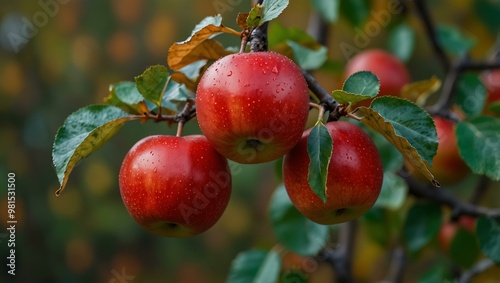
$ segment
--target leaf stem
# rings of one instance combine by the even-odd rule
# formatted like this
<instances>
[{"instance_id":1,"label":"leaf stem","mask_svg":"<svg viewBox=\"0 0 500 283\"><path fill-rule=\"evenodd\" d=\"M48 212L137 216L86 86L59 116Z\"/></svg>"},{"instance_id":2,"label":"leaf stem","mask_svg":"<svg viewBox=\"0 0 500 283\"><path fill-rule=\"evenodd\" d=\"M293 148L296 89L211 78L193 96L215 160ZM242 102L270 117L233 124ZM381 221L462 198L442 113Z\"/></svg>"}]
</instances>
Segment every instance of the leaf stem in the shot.
<instances>
[{"instance_id":1,"label":"leaf stem","mask_svg":"<svg viewBox=\"0 0 500 283\"><path fill-rule=\"evenodd\" d=\"M313 102L310 102L309 104L311 108L317 109L318 110L318 114L317 123L322 122L324 114L325 114L325 107L321 105L317 104Z\"/></svg>"}]
</instances>

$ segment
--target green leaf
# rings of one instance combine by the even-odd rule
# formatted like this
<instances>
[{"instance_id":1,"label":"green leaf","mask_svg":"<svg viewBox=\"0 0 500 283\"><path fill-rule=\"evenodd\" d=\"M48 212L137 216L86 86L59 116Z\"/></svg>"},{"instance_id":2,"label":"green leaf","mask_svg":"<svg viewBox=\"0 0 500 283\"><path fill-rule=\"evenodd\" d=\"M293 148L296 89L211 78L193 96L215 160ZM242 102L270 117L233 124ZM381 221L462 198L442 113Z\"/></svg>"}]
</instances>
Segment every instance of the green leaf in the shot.
<instances>
[{"instance_id":1,"label":"green leaf","mask_svg":"<svg viewBox=\"0 0 500 283\"><path fill-rule=\"evenodd\" d=\"M493 102L489 104L488 109L494 113L500 114L500 101L495 101L497 102Z\"/></svg>"},{"instance_id":2,"label":"green leaf","mask_svg":"<svg viewBox=\"0 0 500 283\"><path fill-rule=\"evenodd\" d=\"M119 108L108 105L92 105L81 109L69 115L57 133L54 140L52 155L53 161L60 185L59 189L56 192L57 195L61 193L67 182L70 174L77 163L97 150L113 136L114 136L125 122L131 120L131 116Z\"/></svg>"},{"instance_id":3,"label":"green leaf","mask_svg":"<svg viewBox=\"0 0 500 283\"><path fill-rule=\"evenodd\" d=\"M388 214L386 210L381 207L374 207L362 216L363 224L365 230L369 237L381 246L385 247L389 244L391 236L391 223L388 218Z\"/></svg>"},{"instance_id":4,"label":"green leaf","mask_svg":"<svg viewBox=\"0 0 500 283\"><path fill-rule=\"evenodd\" d=\"M410 208L403 229L403 235L407 245L408 250L412 253L416 253L429 243L435 238L441 226L442 220L442 216L441 207L436 204L418 203Z\"/></svg>"},{"instance_id":5,"label":"green leaf","mask_svg":"<svg viewBox=\"0 0 500 283\"><path fill-rule=\"evenodd\" d=\"M348 1L341 1L340 6L341 11L341 15L345 17L351 24L358 27L362 26L365 21L369 15L371 9L370 5L371 1L367 0L350 0Z\"/></svg>"},{"instance_id":6,"label":"green leaf","mask_svg":"<svg viewBox=\"0 0 500 283\"><path fill-rule=\"evenodd\" d=\"M399 58L403 61L408 61L413 53L415 46L416 38L415 33L412 27L405 23L394 26L391 30L389 36L388 44L388 48L395 56Z\"/></svg>"},{"instance_id":7,"label":"green leaf","mask_svg":"<svg viewBox=\"0 0 500 283\"><path fill-rule=\"evenodd\" d=\"M500 14L500 6L497 1L491 0L474 0L473 3L475 10L476 15L481 15L476 18L484 23L485 23L488 28L493 34L497 34L500 30L500 23L498 19L498 15Z\"/></svg>"},{"instance_id":8,"label":"green leaf","mask_svg":"<svg viewBox=\"0 0 500 283\"><path fill-rule=\"evenodd\" d=\"M430 170L430 166L432 159L436 153L438 144L438 139L433 120L425 110L410 102L404 99L387 96L375 98L371 104L371 108L359 107L357 112L362 114L361 122L365 124L381 134L394 146L398 149L409 162L438 187L439 183L434 178Z\"/></svg>"},{"instance_id":9,"label":"green leaf","mask_svg":"<svg viewBox=\"0 0 500 283\"><path fill-rule=\"evenodd\" d=\"M458 264L462 267L467 268L471 267L476 261L480 254L480 250L477 239L474 233L472 233L463 228L458 225L456 234L451 241L449 254L454 263Z\"/></svg>"},{"instance_id":10,"label":"green leaf","mask_svg":"<svg viewBox=\"0 0 500 283\"><path fill-rule=\"evenodd\" d=\"M342 90L337 90L333 91L332 96L338 101L336 102L343 104L350 103L352 104L363 100L370 99L374 97L379 93L380 87L380 83L378 77L372 73L368 71L361 71L355 73L345 80Z\"/></svg>"},{"instance_id":11,"label":"green leaf","mask_svg":"<svg viewBox=\"0 0 500 283\"><path fill-rule=\"evenodd\" d=\"M384 172L383 185L379 196L374 206L379 207L387 208L392 210L396 210L402 207L406 199L408 191L408 186L404 179L394 173L390 172Z\"/></svg>"},{"instance_id":12,"label":"green leaf","mask_svg":"<svg viewBox=\"0 0 500 283\"><path fill-rule=\"evenodd\" d=\"M246 20L246 26L251 30L252 30L257 27L262 23L262 20L263 6L258 4L253 7L252 8Z\"/></svg>"},{"instance_id":13,"label":"green leaf","mask_svg":"<svg viewBox=\"0 0 500 283\"><path fill-rule=\"evenodd\" d=\"M110 86L110 92L108 96L105 100L107 104L116 106L131 114L143 114L149 112L147 102L138 90L134 82L121 82Z\"/></svg>"},{"instance_id":14,"label":"green leaf","mask_svg":"<svg viewBox=\"0 0 500 283\"><path fill-rule=\"evenodd\" d=\"M290 1L286 0L264 0L262 6L264 6L263 15L261 22L262 23L273 20L274 19L278 17L288 5Z\"/></svg>"},{"instance_id":15,"label":"green leaf","mask_svg":"<svg viewBox=\"0 0 500 283\"><path fill-rule=\"evenodd\" d=\"M259 269L256 277L253 282L260 282L264 283L267 282L277 282L281 269L282 264L280 255L274 250L270 250L264 260L262 265Z\"/></svg>"},{"instance_id":16,"label":"green leaf","mask_svg":"<svg viewBox=\"0 0 500 283\"><path fill-rule=\"evenodd\" d=\"M307 48L311 50L310 52L315 52L324 48L321 44L319 44L316 40L303 30L298 28L291 27L287 28L275 21L270 23L268 30L268 41L269 49L287 56L293 58L295 53L291 46L288 42L294 42L298 44L303 48Z\"/></svg>"},{"instance_id":17,"label":"green leaf","mask_svg":"<svg viewBox=\"0 0 500 283\"><path fill-rule=\"evenodd\" d=\"M478 116L461 122L457 124L456 131L458 147L461 156L474 173L479 174L483 174L494 180L500 180L500 118L484 116Z\"/></svg>"},{"instance_id":18,"label":"green leaf","mask_svg":"<svg viewBox=\"0 0 500 283\"><path fill-rule=\"evenodd\" d=\"M353 74L346 79L343 86L343 90L350 93L370 96L371 97L375 97L379 93L380 87L380 82L377 76L372 73L373 72L367 71L360 71Z\"/></svg>"},{"instance_id":19,"label":"green leaf","mask_svg":"<svg viewBox=\"0 0 500 283\"><path fill-rule=\"evenodd\" d=\"M449 282L451 283L452 278L448 271L450 269L442 263L441 262L437 262L427 271L418 279L417 283L431 283L442 282L444 283Z\"/></svg>"},{"instance_id":20,"label":"green leaf","mask_svg":"<svg viewBox=\"0 0 500 283\"><path fill-rule=\"evenodd\" d=\"M303 69L308 70L312 70L320 68L327 60L327 48L323 46L316 50L305 47L300 44L293 41L286 41L291 48L293 52L295 60L299 66Z\"/></svg>"},{"instance_id":21,"label":"green leaf","mask_svg":"<svg viewBox=\"0 0 500 283\"><path fill-rule=\"evenodd\" d=\"M141 93L144 98L152 102L157 106L161 106L162 99L167 82L169 79L169 75L166 67L161 65L156 65L148 68L144 73L139 76L135 77L135 81L137 86L138 91Z\"/></svg>"},{"instance_id":22,"label":"green leaf","mask_svg":"<svg viewBox=\"0 0 500 283\"><path fill-rule=\"evenodd\" d=\"M275 191L272 196L270 202L269 214L273 230L279 242L283 244L287 249L304 256L309 256L317 254L321 249L325 247L329 232L328 226L318 224L306 218L295 208L291 202L284 186L280 185Z\"/></svg>"},{"instance_id":23,"label":"green leaf","mask_svg":"<svg viewBox=\"0 0 500 283\"><path fill-rule=\"evenodd\" d=\"M327 22L332 23L336 22L338 20L340 5L340 0L312 0L312 4L313 6L318 12Z\"/></svg>"},{"instance_id":24,"label":"green leaf","mask_svg":"<svg viewBox=\"0 0 500 283\"><path fill-rule=\"evenodd\" d=\"M471 50L475 46L475 41L472 39L463 35L460 30L453 26L442 25L438 25L436 30L439 43L443 46L445 50L451 54L458 56L461 56Z\"/></svg>"},{"instance_id":25,"label":"green leaf","mask_svg":"<svg viewBox=\"0 0 500 283\"><path fill-rule=\"evenodd\" d=\"M470 73L466 73L461 75L457 84L457 92L456 101L459 106L464 112L468 116L473 116L481 113L482 109L483 110L486 99L487 91L485 87L479 78L477 74Z\"/></svg>"},{"instance_id":26,"label":"green leaf","mask_svg":"<svg viewBox=\"0 0 500 283\"><path fill-rule=\"evenodd\" d=\"M479 217L477 221L476 231L479 243L481 249L487 256L498 264L500 264L500 219L495 219L487 217Z\"/></svg>"},{"instance_id":27,"label":"green leaf","mask_svg":"<svg viewBox=\"0 0 500 283\"><path fill-rule=\"evenodd\" d=\"M162 107L173 110L175 112L181 111L185 104L188 99L194 99L194 94L189 90L187 88L184 84L180 84L176 82L170 81L168 85L164 95L162 98Z\"/></svg>"},{"instance_id":28,"label":"green leaf","mask_svg":"<svg viewBox=\"0 0 500 283\"><path fill-rule=\"evenodd\" d=\"M328 170L328 165L329 165L333 149L333 142L330 134L324 124L319 121L311 130L307 142L307 149L310 160L308 171L308 182L310 187L323 202L326 202L328 196L326 193L326 186Z\"/></svg>"},{"instance_id":29,"label":"green leaf","mask_svg":"<svg viewBox=\"0 0 500 283\"><path fill-rule=\"evenodd\" d=\"M258 282L276 282L278 278L281 267L281 260L275 251L251 250L239 254L232 263L226 283L237 283ZM269 276L267 281L265 276Z\"/></svg>"}]
</instances>

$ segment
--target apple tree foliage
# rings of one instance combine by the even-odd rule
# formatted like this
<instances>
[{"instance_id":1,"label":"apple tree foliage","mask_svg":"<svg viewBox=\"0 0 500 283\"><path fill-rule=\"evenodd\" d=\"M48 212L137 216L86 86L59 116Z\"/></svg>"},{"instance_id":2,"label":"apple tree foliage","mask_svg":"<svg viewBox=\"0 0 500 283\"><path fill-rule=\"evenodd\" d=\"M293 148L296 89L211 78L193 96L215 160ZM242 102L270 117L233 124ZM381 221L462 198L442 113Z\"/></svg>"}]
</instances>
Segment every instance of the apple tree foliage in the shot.
<instances>
[{"instance_id":1,"label":"apple tree foliage","mask_svg":"<svg viewBox=\"0 0 500 283\"><path fill-rule=\"evenodd\" d=\"M69 115L56 134L53 149L53 162L60 184L56 194L61 194L76 164L94 152L116 134L126 122L138 120L144 123L149 120L173 123L185 123L195 115L194 101L197 84L205 69L217 59L235 52L242 47L224 47L215 37L223 33L247 39L253 30L270 21L268 36L269 49L290 56L302 70L310 71L321 68L339 68L328 57L327 48L300 29L282 26L274 21L288 5L288 0L266 0L261 4L257 4L247 13L240 13L236 19L241 31L225 26L221 15L207 17L194 27L192 33L186 40L174 43L168 51L167 65L151 66L132 81L119 82L110 86L109 93L103 104L86 106ZM435 77L411 83L405 87L401 98L387 96L376 98L380 87L378 78L372 72L360 71L346 79L341 89L331 91L331 95L341 107L339 111L345 117L367 129L382 154L385 172L382 191L374 207L360 220L366 228L366 233L382 246L389 248L395 241L400 242L411 256L416 257L427 247L432 245L444 220L442 204L438 202L408 200L409 185L399 173L404 159L409 162L438 188L439 184L430 171L439 142L431 115L424 108L429 98L443 86L441 80ZM339 228L316 224L301 215L288 198L284 186L280 184L270 200L269 218L278 243L272 249L254 249L240 253L232 263L227 282L276 282L280 276L282 252L287 251L310 257L317 255L328 246L329 236ZM467 117L455 125L460 155L474 173L495 180L500 180L500 118L480 116L487 91L476 74L464 74L458 78L455 101ZM483 255L500 264L500 223L498 218L483 215L478 218L475 233L460 230L451 245L450 260L461 267L471 267ZM327 170L332 151L332 139L324 125L324 118L321 112L311 132L307 145L310 158L308 181L313 191L324 201L329 197L325 191ZM333 25L342 17L355 26L362 23L369 14L370 4L366 1L311 0L312 5L325 21ZM402 21L391 27L387 49L403 60L409 60L415 46L415 32L408 22ZM438 25L436 35L444 50L452 57L463 56L475 43L453 26ZM435 282L446 279L451 275L440 265L421 275L420 282ZM375 98L369 107L354 107L355 102ZM311 93L312 102L321 103L316 93ZM474 104L470 103L470 92L475 94ZM478 4L477 9L486 9L484 4Z\"/></svg>"}]
</instances>

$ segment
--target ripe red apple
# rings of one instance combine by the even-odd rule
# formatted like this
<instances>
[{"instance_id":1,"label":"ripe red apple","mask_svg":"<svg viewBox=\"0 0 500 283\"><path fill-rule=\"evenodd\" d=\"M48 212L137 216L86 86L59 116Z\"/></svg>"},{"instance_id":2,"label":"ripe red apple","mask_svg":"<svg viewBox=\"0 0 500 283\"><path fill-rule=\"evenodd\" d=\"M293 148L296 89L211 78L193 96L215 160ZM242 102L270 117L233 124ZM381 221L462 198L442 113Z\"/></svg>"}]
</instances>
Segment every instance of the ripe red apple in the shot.
<instances>
[{"instance_id":1,"label":"ripe red apple","mask_svg":"<svg viewBox=\"0 0 500 283\"><path fill-rule=\"evenodd\" d=\"M452 185L462 180L470 171L469 167L466 164L460 157L455 133L454 129L455 129L454 123L441 117L437 116L433 117L438 137L438 148L436 154L433 159L431 171L437 181L439 181L441 185ZM416 179L422 182L429 182L423 175L418 172L414 172L413 175ZM412 168L409 164L408 168Z\"/></svg>"},{"instance_id":2,"label":"ripe red apple","mask_svg":"<svg viewBox=\"0 0 500 283\"><path fill-rule=\"evenodd\" d=\"M488 109L489 105L494 102L500 102L500 69L495 69L497 70L492 70L485 73L482 78L485 86L487 90L487 95L484 109L483 110L483 114L493 116L500 116L500 113L495 113Z\"/></svg>"},{"instance_id":3,"label":"ripe red apple","mask_svg":"<svg viewBox=\"0 0 500 283\"><path fill-rule=\"evenodd\" d=\"M231 194L231 176L227 160L211 147L206 138L201 135L181 137L157 135L147 137L137 142L129 151L123 161L119 175L119 183L121 195L126 208L132 217L145 229L156 234L169 237L188 237L204 232L216 223L226 208Z\"/></svg>"},{"instance_id":4,"label":"ripe red apple","mask_svg":"<svg viewBox=\"0 0 500 283\"><path fill-rule=\"evenodd\" d=\"M402 87L411 82L410 75L407 68L401 60L390 53L383 50L375 49L371 49L359 53L349 60L344 70L344 80L354 73L361 71L369 71L375 74L379 78L380 84L380 90L378 96L387 96L387 95L400 97ZM371 100L367 100L357 104L359 106L368 106Z\"/></svg>"},{"instance_id":5,"label":"ripe red apple","mask_svg":"<svg viewBox=\"0 0 500 283\"><path fill-rule=\"evenodd\" d=\"M378 198L381 189L383 177L383 169L381 159L376 147L368 135L359 127L349 122L339 121L325 124L332 137L333 143L333 151L328 170L326 192L328 196L326 204L314 193L308 184L308 168L310 161L307 150L307 141L310 131L306 131L297 145L285 156L283 166L283 175L285 187L294 206L306 217L320 224L334 224L349 221L360 216L369 210Z\"/></svg>"},{"instance_id":6,"label":"ripe red apple","mask_svg":"<svg viewBox=\"0 0 500 283\"><path fill-rule=\"evenodd\" d=\"M271 52L254 52L229 55L220 59L210 66L203 75L199 83L196 94L197 117L201 130L215 149L227 158L240 163L253 164L274 160L282 156L294 146L300 138L307 122L309 107L309 93L307 85L300 70L295 63L285 56Z\"/></svg>"}]
</instances>

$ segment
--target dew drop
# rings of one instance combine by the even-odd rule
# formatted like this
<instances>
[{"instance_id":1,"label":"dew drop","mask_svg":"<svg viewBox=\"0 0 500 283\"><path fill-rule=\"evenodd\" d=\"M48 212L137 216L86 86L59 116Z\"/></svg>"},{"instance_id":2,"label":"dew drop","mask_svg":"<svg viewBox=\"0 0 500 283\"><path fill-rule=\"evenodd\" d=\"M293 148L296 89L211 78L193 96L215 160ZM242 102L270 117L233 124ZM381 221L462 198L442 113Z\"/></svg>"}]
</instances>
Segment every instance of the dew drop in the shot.
<instances>
[{"instance_id":1,"label":"dew drop","mask_svg":"<svg viewBox=\"0 0 500 283\"><path fill-rule=\"evenodd\" d=\"M154 174L155 172L156 174L157 170L156 166L153 170Z\"/></svg>"},{"instance_id":2,"label":"dew drop","mask_svg":"<svg viewBox=\"0 0 500 283\"><path fill-rule=\"evenodd\" d=\"M229 77L232 75L232 71L229 71L227 74L228 78Z\"/></svg>"},{"instance_id":3,"label":"dew drop","mask_svg":"<svg viewBox=\"0 0 500 283\"><path fill-rule=\"evenodd\" d=\"M278 74L279 72L278 68L277 67L276 65L272 70L273 73Z\"/></svg>"}]
</instances>

